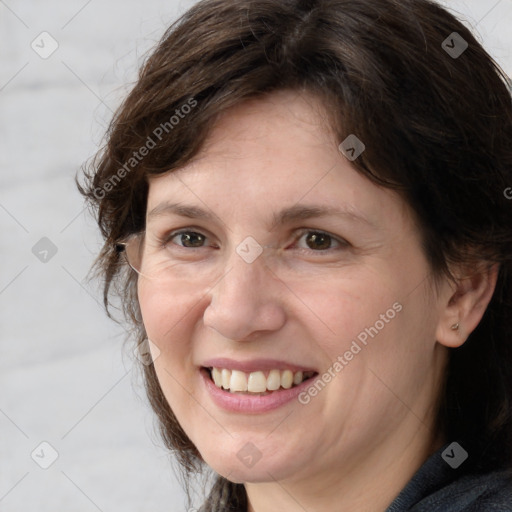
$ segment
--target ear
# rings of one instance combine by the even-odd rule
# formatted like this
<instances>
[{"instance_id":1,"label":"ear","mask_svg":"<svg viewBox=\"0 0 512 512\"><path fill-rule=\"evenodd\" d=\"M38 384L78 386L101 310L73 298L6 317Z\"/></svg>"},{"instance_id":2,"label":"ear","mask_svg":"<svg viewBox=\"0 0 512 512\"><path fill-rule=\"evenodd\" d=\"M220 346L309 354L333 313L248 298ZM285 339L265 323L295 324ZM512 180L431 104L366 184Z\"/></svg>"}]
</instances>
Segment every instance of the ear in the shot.
<instances>
[{"instance_id":1,"label":"ear","mask_svg":"<svg viewBox=\"0 0 512 512\"><path fill-rule=\"evenodd\" d=\"M446 292L440 294L440 299L445 302L441 304L442 309L436 330L436 338L438 342L445 346L453 348L461 346L477 326L481 320L491 299L495 289L499 271L499 264L486 265L468 275L457 278L457 282L445 287Z\"/></svg>"}]
</instances>

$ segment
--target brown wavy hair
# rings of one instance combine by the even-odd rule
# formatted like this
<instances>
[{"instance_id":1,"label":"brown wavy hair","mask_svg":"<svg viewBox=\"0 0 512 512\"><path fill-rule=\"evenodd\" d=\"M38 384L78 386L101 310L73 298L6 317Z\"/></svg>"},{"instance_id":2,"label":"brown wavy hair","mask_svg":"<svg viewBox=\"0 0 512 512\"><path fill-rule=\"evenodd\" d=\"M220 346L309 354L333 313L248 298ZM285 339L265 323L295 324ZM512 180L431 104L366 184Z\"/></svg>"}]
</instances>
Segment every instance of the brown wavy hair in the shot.
<instances>
[{"instance_id":1,"label":"brown wavy hair","mask_svg":"<svg viewBox=\"0 0 512 512\"><path fill-rule=\"evenodd\" d=\"M94 267L104 282L104 304L110 316L109 306L117 299L133 329L136 344L146 340L136 294L137 274L125 265L116 244L129 234L144 231L149 177L170 172L188 163L198 152L222 111L245 100L283 89L301 90L317 96L329 112L330 127L341 141L354 132L366 145L366 150L353 164L355 169L379 185L397 190L418 216L424 249L434 277L449 276L451 264L475 265L479 260L500 265L497 287L482 321L461 348L450 349L448 369L440 403L437 428L447 440L459 439L470 454L465 471L485 471L512 467L512 203L505 192L512 186L512 102L504 73L462 23L438 4L426 0L201 0L168 29L144 62L135 85L111 121L103 148L84 168L78 186L93 209L105 242ZM185 479L204 470L200 454L180 426L163 395L152 364L142 365L148 397L156 414L165 445L175 453L184 470ZM247 509L245 488L218 476L202 510L209 512ZM445 40L453 47L453 32L457 32L469 46L459 57L448 53Z\"/></svg>"}]
</instances>

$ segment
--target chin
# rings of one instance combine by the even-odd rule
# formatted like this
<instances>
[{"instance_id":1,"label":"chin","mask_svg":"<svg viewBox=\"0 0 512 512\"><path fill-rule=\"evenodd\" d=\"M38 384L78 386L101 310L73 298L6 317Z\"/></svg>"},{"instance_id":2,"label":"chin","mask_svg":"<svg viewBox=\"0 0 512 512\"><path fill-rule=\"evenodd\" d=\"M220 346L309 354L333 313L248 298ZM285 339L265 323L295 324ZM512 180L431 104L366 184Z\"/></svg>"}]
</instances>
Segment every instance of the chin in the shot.
<instances>
[{"instance_id":1,"label":"chin","mask_svg":"<svg viewBox=\"0 0 512 512\"><path fill-rule=\"evenodd\" d=\"M248 440L242 447L220 453L213 451L205 454L201 453L203 459L214 471L233 483L255 483L270 482L278 480L284 480L296 474L298 462L293 461L291 457L284 452L280 451L275 447L269 447L260 451ZM265 456L265 452L272 454L271 456Z\"/></svg>"}]
</instances>

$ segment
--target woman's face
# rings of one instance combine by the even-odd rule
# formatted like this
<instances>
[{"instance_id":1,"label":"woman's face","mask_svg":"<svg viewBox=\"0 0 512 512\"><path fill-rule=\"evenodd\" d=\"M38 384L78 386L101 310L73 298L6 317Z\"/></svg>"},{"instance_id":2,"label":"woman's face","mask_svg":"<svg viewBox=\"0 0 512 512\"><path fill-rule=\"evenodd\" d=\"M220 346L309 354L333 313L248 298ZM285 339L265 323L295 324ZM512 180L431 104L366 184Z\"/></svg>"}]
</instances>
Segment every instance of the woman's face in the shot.
<instances>
[{"instance_id":1,"label":"woman's face","mask_svg":"<svg viewBox=\"0 0 512 512\"><path fill-rule=\"evenodd\" d=\"M262 99L251 100L228 111L214 129L203 151L191 164L172 173L151 180L148 199L146 249L138 290L145 329L153 345L156 372L164 394L180 423L209 466L234 482L255 482L299 479L351 471L364 459L380 452L383 465L410 446L425 446L431 419L430 410L439 389L444 351L435 341L435 330L441 309L428 281L429 267L421 249L418 230L404 202L389 190L380 188L355 171L328 130L319 103L312 97L284 90Z\"/></svg>"}]
</instances>

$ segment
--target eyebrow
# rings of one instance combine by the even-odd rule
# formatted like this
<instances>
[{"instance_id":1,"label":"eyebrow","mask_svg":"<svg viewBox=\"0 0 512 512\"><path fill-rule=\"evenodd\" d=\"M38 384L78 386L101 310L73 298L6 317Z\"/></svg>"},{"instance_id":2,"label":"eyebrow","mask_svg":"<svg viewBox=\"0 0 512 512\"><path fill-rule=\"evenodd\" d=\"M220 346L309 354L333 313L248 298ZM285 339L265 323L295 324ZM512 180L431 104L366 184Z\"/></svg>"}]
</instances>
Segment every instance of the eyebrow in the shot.
<instances>
[{"instance_id":1,"label":"eyebrow","mask_svg":"<svg viewBox=\"0 0 512 512\"><path fill-rule=\"evenodd\" d=\"M296 205L283 209L277 215L273 214L273 220L269 225L269 229L272 230L277 226L281 226L296 221L331 216L344 217L350 220L366 224L375 228L375 224L370 221L361 213L352 207L338 208L322 205L313 205ZM217 216L207 210L201 208L196 206L177 203L163 202L158 205L148 213L148 219L172 214L193 219L198 219L213 220Z\"/></svg>"}]
</instances>

